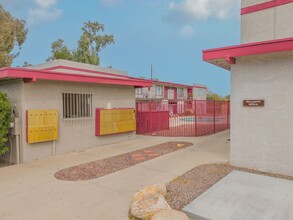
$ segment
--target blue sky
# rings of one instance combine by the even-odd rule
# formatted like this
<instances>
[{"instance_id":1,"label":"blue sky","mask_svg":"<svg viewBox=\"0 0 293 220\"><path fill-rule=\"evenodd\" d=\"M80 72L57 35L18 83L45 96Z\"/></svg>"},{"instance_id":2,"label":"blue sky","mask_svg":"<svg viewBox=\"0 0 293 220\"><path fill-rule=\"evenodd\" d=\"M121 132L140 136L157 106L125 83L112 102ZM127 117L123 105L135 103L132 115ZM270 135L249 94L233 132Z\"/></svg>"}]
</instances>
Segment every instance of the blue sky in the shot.
<instances>
[{"instance_id":1,"label":"blue sky","mask_svg":"<svg viewBox=\"0 0 293 220\"><path fill-rule=\"evenodd\" d=\"M79 37L81 33L80 29L85 21L98 21L105 25L105 33L115 35L115 44L111 45L101 52L101 66L111 66L115 68L128 71L130 76L143 77L150 77L150 65L153 65L154 77L164 81L168 81L190 85L194 83L207 85L211 91L224 95L230 94L230 73L202 61L202 50L217 47L239 44L240 40L240 0L86 0L82 1L78 0L0 0L1 4L15 16L26 20L29 31L26 41L22 48L20 55L15 61L13 66L22 66L25 60L32 64L43 63L50 55L50 44L59 38L63 39L69 48L75 48Z\"/></svg>"}]
</instances>

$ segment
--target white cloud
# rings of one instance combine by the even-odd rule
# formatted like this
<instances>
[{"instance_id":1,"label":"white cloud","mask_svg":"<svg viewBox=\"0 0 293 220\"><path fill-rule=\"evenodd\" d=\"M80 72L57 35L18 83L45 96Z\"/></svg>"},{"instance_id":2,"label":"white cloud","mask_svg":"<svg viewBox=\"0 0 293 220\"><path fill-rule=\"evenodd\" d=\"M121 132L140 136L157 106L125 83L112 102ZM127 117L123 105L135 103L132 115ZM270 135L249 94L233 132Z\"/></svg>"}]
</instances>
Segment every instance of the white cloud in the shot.
<instances>
[{"instance_id":1,"label":"white cloud","mask_svg":"<svg viewBox=\"0 0 293 220\"><path fill-rule=\"evenodd\" d=\"M15 13L25 20L29 26L37 25L45 22L52 21L58 19L62 15L63 11L63 10L58 7L58 3L62 0L0 0L0 4L3 4L4 7Z\"/></svg>"},{"instance_id":2,"label":"white cloud","mask_svg":"<svg viewBox=\"0 0 293 220\"><path fill-rule=\"evenodd\" d=\"M18 10L22 9L26 7L30 7L32 4L32 0L0 0L0 4L2 4L6 10L7 7L9 9Z\"/></svg>"},{"instance_id":3,"label":"white cloud","mask_svg":"<svg viewBox=\"0 0 293 220\"><path fill-rule=\"evenodd\" d=\"M35 3L41 8L46 9L51 8L51 7L56 5L57 4L57 0L34 0Z\"/></svg>"},{"instance_id":4,"label":"white cloud","mask_svg":"<svg viewBox=\"0 0 293 220\"><path fill-rule=\"evenodd\" d=\"M28 17L27 22L29 26L36 25L37 25L44 22L52 21L57 19L61 16L63 12L62 9L57 8L58 1L61 1L59 0L33 0L36 6L28 10Z\"/></svg>"},{"instance_id":5,"label":"white cloud","mask_svg":"<svg viewBox=\"0 0 293 220\"><path fill-rule=\"evenodd\" d=\"M181 29L180 34L185 38L192 38L194 36L195 32L191 26L187 25L185 27L184 25Z\"/></svg>"},{"instance_id":6,"label":"white cloud","mask_svg":"<svg viewBox=\"0 0 293 220\"><path fill-rule=\"evenodd\" d=\"M28 20L27 22L29 26L34 25L36 25L42 23L46 21L52 21L57 19L61 16L63 11L60 9L49 9L51 10L40 8L35 8L37 9L33 9L29 10L28 16Z\"/></svg>"},{"instance_id":7,"label":"white cloud","mask_svg":"<svg viewBox=\"0 0 293 220\"><path fill-rule=\"evenodd\" d=\"M118 6L122 4L123 2L123 0L100 0L101 4L105 6Z\"/></svg>"},{"instance_id":8,"label":"white cloud","mask_svg":"<svg viewBox=\"0 0 293 220\"><path fill-rule=\"evenodd\" d=\"M202 21L210 19L215 19L222 20L226 19L232 15L239 14L240 6L240 0L183 0L180 2L171 1L168 6L169 6L169 13L164 19L171 23L184 24L196 21Z\"/></svg>"}]
</instances>

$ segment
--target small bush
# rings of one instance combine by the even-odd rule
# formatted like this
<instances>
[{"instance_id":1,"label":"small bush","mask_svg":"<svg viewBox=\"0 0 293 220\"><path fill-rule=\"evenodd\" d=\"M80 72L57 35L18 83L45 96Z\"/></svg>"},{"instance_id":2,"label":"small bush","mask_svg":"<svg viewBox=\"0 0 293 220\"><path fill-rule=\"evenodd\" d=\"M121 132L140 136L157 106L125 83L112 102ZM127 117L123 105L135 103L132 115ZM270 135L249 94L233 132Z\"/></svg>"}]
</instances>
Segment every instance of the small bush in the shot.
<instances>
[{"instance_id":1,"label":"small bush","mask_svg":"<svg viewBox=\"0 0 293 220\"><path fill-rule=\"evenodd\" d=\"M10 127L11 119L12 121L11 112L11 105L9 100L6 94L0 92L0 155L2 155L9 151L9 146L7 145L8 139L8 135Z\"/></svg>"}]
</instances>

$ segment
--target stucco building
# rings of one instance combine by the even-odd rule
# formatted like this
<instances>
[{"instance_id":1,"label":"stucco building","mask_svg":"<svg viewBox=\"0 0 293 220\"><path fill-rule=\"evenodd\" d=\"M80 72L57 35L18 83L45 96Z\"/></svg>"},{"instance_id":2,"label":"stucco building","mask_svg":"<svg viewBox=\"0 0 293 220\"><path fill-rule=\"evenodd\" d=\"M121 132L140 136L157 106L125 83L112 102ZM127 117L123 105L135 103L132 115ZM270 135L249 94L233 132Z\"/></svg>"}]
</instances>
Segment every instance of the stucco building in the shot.
<instances>
[{"instance_id":1,"label":"stucco building","mask_svg":"<svg viewBox=\"0 0 293 220\"><path fill-rule=\"evenodd\" d=\"M234 46L202 51L204 60L220 67L231 71L231 155L230 160L233 165L289 175L293 175L293 115L292 111L293 107L293 76L292 72L293 66L293 0L242 0L241 19L241 44Z\"/></svg>"},{"instance_id":2,"label":"stucco building","mask_svg":"<svg viewBox=\"0 0 293 220\"><path fill-rule=\"evenodd\" d=\"M193 86L175 83L156 80L151 80L152 82L152 87L148 88L147 87L143 88L137 88L136 91L136 100L141 102L146 101L168 101L172 102L177 101L183 100L181 101L194 100L206 100L208 88L204 85L193 85Z\"/></svg>"},{"instance_id":3,"label":"stucco building","mask_svg":"<svg viewBox=\"0 0 293 220\"><path fill-rule=\"evenodd\" d=\"M12 140L13 162L23 162L53 155L127 140L135 138L135 88L145 87L143 86L151 87L150 81L135 78L127 76L127 72L85 64L76 63L71 61L57 60L48 63L27 68L6 68L0 69L0 91L7 93L13 107L14 118L16 118L15 125L16 131L13 130L14 135ZM114 110L116 115L121 121L119 125L111 123ZM103 109L109 109L109 112L102 113ZM102 117L106 118L106 122L102 122ZM112 135L104 135L112 132ZM125 119L127 117L131 117L131 123L129 118Z\"/></svg>"}]
</instances>

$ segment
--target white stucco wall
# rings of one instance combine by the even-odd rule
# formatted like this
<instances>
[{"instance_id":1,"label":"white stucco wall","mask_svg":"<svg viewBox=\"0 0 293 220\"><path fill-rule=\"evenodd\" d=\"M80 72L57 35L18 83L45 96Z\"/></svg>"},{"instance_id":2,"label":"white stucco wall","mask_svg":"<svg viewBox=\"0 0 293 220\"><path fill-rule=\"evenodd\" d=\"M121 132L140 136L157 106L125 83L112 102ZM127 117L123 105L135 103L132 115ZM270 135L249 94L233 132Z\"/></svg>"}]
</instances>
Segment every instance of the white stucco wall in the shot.
<instances>
[{"instance_id":1,"label":"white stucco wall","mask_svg":"<svg viewBox=\"0 0 293 220\"><path fill-rule=\"evenodd\" d=\"M233 165L289 175L293 175L293 85L293 76L292 72L293 66L293 56L284 56L261 59L249 58L237 59L237 64L232 66L231 83L231 155L230 160ZM242 101L246 99L265 99L265 107L243 107Z\"/></svg>"},{"instance_id":2,"label":"white stucco wall","mask_svg":"<svg viewBox=\"0 0 293 220\"><path fill-rule=\"evenodd\" d=\"M292 37L293 35L293 26L291 25L293 21L292 10L293 12L293 3L289 3L284 5L251 13L247 14L241 16L241 42L246 43L262 41L278 39ZM242 8L253 5L254 5L268 1L258 0L242 0Z\"/></svg>"},{"instance_id":3,"label":"white stucco wall","mask_svg":"<svg viewBox=\"0 0 293 220\"><path fill-rule=\"evenodd\" d=\"M139 99L163 99L165 98L164 91L164 87L163 85L152 85L152 87L148 88L149 87L139 88L136 90L141 90L141 94L136 94L136 98ZM162 94L157 94L156 89L157 86L163 87L162 88Z\"/></svg>"},{"instance_id":4,"label":"white stucco wall","mask_svg":"<svg viewBox=\"0 0 293 220\"><path fill-rule=\"evenodd\" d=\"M206 100L207 96L207 89L201 88L193 87L193 91L192 89L193 95L193 100Z\"/></svg>"},{"instance_id":5,"label":"white stucco wall","mask_svg":"<svg viewBox=\"0 0 293 220\"><path fill-rule=\"evenodd\" d=\"M47 142L32 144L26 143L26 123L25 114L28 109L59 109L59 138L56 142L56 148L57 154L60 154L77 150L104 145L136 138L135 137L135 132L99 137L95 137L95 108L107 108L107 103L111 103L112 108L135 108L135 99L134 88L129 86L123 86L103 85L80 83L74 83L47 81L39 81L35 83L21 83L15 84L0 86L0 91L2 90L7 92L13 103L17 103L20 107L22 115L22 161L26 161L51 156L52 154L52 142ZM93 101L92 105L93 117L90 119L79 119L65 120L62 118L63 114L62 109L62 92L77 92L79 91L86 92L93 95ZM19 94L15 95L12 91L19 91ZM20 89L21 88L22 94L20 94Z\"/></svg>"}]
</instances>

